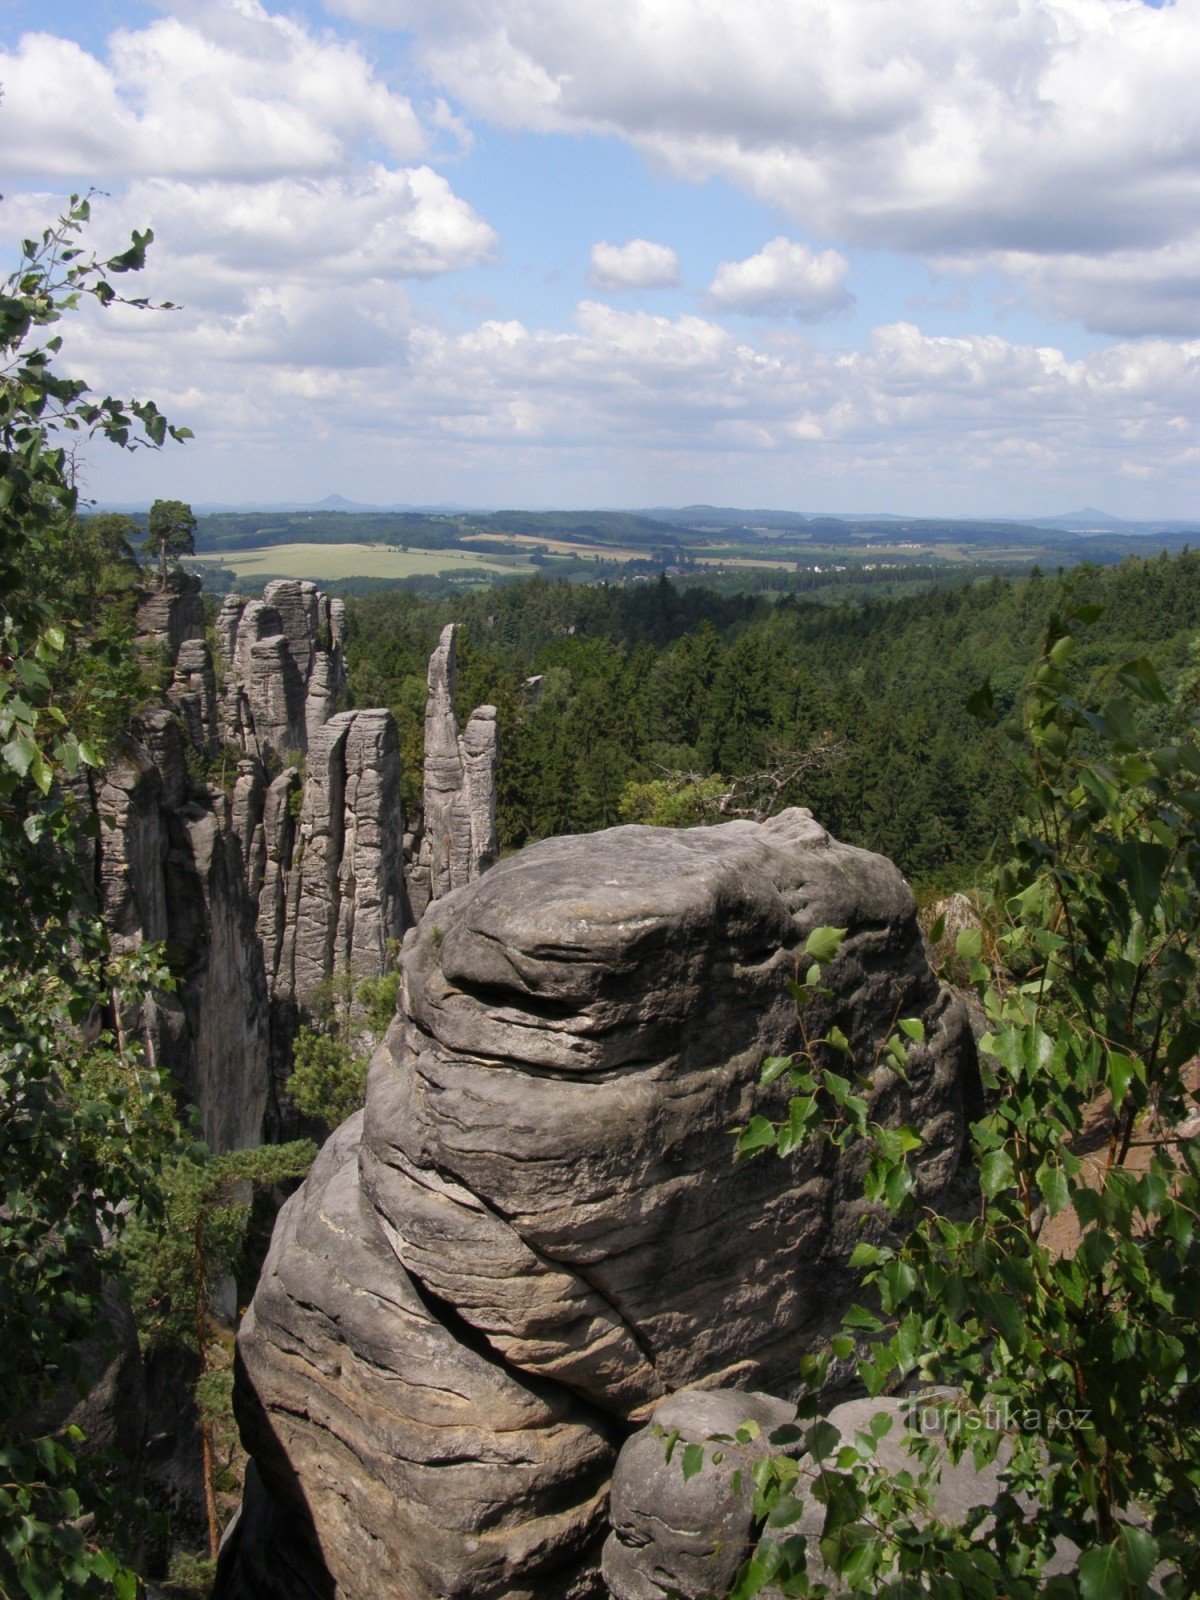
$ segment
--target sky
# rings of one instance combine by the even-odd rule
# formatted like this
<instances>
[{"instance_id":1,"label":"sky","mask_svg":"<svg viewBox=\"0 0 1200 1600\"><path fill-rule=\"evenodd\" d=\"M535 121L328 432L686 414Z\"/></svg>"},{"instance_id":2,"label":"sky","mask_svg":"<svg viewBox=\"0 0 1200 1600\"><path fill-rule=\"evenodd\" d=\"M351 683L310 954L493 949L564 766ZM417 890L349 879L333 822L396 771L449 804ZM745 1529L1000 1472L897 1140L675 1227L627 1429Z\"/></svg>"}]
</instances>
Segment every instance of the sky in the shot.
<instances>
[{"instance_id":1,"label":"sky","mask_svg":"<svg viewBox=\"0 0 1200 1600\"><path fill-rule=\"evenodd\" d=\"M98 189L89 241L102 256L124 247L133 228L154 230L147 271L129 287L177 310L84 307L64 323L63 365L99 392L153 399L196 438L159 452L90 447L80 469L85 494L102 501L309 502L337 493L360 503L571 508L692 504L942 516L1037 516L1092 506L1131 518L1200 518L1200 0L605 0L0 0L0 257L15 265L20 240L51 223L71 193Z\"/></svg>"}]
</instances>

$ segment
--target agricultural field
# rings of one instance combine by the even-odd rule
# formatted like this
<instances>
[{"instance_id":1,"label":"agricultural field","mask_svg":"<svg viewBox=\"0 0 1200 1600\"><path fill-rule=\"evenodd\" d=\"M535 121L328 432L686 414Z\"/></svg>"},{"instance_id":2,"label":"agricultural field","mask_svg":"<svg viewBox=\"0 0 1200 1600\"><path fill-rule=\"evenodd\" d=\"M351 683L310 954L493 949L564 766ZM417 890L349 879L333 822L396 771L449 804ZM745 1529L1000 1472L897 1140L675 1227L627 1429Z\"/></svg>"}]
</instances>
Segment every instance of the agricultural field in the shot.
<instances>
[{"instance_id":1,"label":"agricultural field","mask_svg":"<svg viewBox=\"0 0 1200 1600\"><path fill-rule=\"evenodd\" d=\"M241 578L264 581L273 577L308 579L319 582L352 578L401 579L461 570L463 577L529 574L536 569L520 556L497 555L493 557L452 549L401 549L387 545L346 542L337 544L295 542L255 548L202 553L189 557L188 564L213 565L231 569Z\"/></svg>"}]
</instances>

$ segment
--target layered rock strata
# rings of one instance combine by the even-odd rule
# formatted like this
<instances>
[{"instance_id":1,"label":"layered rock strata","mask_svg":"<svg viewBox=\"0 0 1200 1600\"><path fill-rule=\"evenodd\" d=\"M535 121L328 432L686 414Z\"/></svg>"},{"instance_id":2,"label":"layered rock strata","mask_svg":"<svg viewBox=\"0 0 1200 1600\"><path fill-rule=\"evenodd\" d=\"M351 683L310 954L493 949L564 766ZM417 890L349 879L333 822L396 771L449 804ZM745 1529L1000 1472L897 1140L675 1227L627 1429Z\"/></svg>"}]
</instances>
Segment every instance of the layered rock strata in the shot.
<instances>
[{"instance_id":1,"label":"layered rock strata","mask_svg":"<svg viewBox=\"0 0 1200 1600\"><path fill-rule=\"evenodd\" d=\"M198 1106L204 1138L217 1150L258 1143L270 1086L268 1066L269 1007L261 954L240 851L223 798L206 808L186 800L179 726L168 712L155 712L142 719L144 739L127 738L107 768L94 798L99 823L98 868L100 904L117 950L161 941L178 982L176 991L149 1002L143 1019L148 1045L169 1072L185 1100Z\"/></svg>"},{"instance_id":2,"label":"layered rock strata","mask_svg":"<svg viewBox=\"0 0 1200 1600\"><path fill-rule=\"evenodd\" d=\"M297 841L290 850L277 843L274 857L281 864L291 856L286 878L286 908L280 920L278 888L260 904L260 923L276 993L304 1005L311 1002L319 986L336 972L358 979L385 971L404 928L403 844L399 744L394 720L387 710L366 710L338 713L322 726L310 750ZM272 814L272 832L277 835L286 807L279 794ZM271 936L279 934L278 957Z\"/></svg>"},{"instance_id":3,"label":"layered rock strata","mask_svg":"<svg viewBox=\"0 0 1200 1600\"><path fill-rule=\"evenodd\" d=\"M284 1213L240 1343L239 1413L262 1489L223 1566L222 1595L372 1597L573 1600L600 1593L600 1517L617 1442L671 1390L694 1383L779 1388L841 1310L852 1246L882 1224L862 1198L862 1160L826 1152L732 1165L730 1130L753 1114L781 1115L787 1090L758 1084L762 1059L800 1044L790 984L807 932L821 924L849 930L828 975L837 1019L861 1060L873 1061L898 1012L925 1022L903 1083L882 1066L869 1079L873 1117L913 1123L924 1139L915 1174L920 1199L935 1201L954 1174L976 1085L973 1049L961 1006L931 975L908 886L888 861L837 843L804 811L767 822L678 831L638 828L543 842L443 896L404 942L401 1012L373 1061L365 1117L344 1127Z\"/></svg>"},{"instance_id":4,"label":"layered rock strata","mask_svg":"<svg viewBox=\"0 0 1200 1600\"><path fill-rule=\"evenodd\" d=\"M345 628L344 602L330 599L309 581L277 580L266 586L263 598L242 604L235 596L227 596L217 617L216 630L228 682L222 720L226 737L263 759L306 752L317 732L335 711L345 692L344 634Z\"/></svg>"},{"instance_id":5,"label":"layered rock strata","mask_svg":"<svg viewBox=\"0 0 1200 1600\"><path fill-rule=\"evenodd\" d=\"M205 631L201 579L178 568L167 572L166 580L145 592L137 608L136 625L139 647L160 650L173 665L185 640L203 640Z\"/></svg>"},{"instance_id":6,"label":"layered rock strata","mask_svg":"<svg viewBox=\"0 0 1200 1600\"><path fill-rule=\"evenodd\" d=\"M456 624L447 624L429 663L425 720L422 836L409 872L409 893L414 919L419 919L429 902L473 880L492 863L497 853L495 818L495 780L498 755L495 707L484 705L473 712L461 733L455 707L457 687Z\"/></svg>"}]
</instances>

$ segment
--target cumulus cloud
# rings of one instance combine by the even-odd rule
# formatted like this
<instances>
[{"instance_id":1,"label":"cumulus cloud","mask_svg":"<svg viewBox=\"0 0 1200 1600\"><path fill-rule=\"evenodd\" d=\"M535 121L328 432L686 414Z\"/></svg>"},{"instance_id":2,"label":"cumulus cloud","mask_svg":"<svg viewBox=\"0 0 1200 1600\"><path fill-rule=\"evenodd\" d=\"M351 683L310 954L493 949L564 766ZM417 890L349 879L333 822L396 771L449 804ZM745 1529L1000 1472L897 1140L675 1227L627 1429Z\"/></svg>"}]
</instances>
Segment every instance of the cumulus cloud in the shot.
<instances>
[{"instance_id":1,"label":"cumulus cloud","mask_svg":"<svg viewBox=\"0 0 1200 1600\"><path fill-rule=\"evenodd\" d=\"M1065 504L1094 498L1121 473L1144 493L1182 500L1200 459L1200 341L1116 343L1083 358L990 335L935 338L907 321L879 327L862 346L829 351L794 330L775 329L764 343L738 337L709 316L655 316L584 300L566 332L497 318L459 332L443 326L375 279L331 301L303 283L258 290L228 314L147 319L128 312L89 317L72 331L66 351L74 369L115 392L154 392L168 413L196 428L200 440L182 453L180 490L200 498L231 498L214 487L226 464L254 461L254 473L237 493L292 495L299 473L315 496L348 482L375 486L361 498L443 499L446 494L538 498L657 502L664 495L735 498L748 482L776 503L810 505L834 497L928 504L929 462L936 458L939 498L983 509L1044 510L1012 502L1036 481L1038 497Z\"/></svg>"},{"instance_id":2,"label":"cumulus cloud","mask_svg":"<svg viewBox=\"0 0 1200 1600\"><path fill-rule=\"evenodd\" d=\"M411 103L381 81L356 45L310 34L300 23L268 12L255 0L228 0L202 8L195 21L166 16L141 29L114 32L103 60L71 41L48 33L26 34L12 51L0 52L5 168L32 177L145 174L216 177L247 177L332 171L344 166L362 140L372 141L395 160L410 160L425 153L426 137Z\"/></svg>"},{"instance_id":3,"label":"cumulus cloud","mask_svg":"<svg viewBox=\"0 0 1200 1600\"><path fill-rule=\"evenodd\" d=\"M591 249L588 278L593 285L602 289L613 291L675 286L681 282L678 255L670 247L641 238L636 238L621 246L598 241Z\"/></svg>"},{"instance_id":4,"label":"cumulus cloud","mask_svg":"<svg viewBox=\"0 0 1200 1600\"><path fill-rule=\"evenodd\" d=\"M741 261L721 263L706 295L712 308L778 316L792 316L801 321L817 321L849 308L853 301L844 284L850 268L845 258L831 248L817 255L806 245L781 236L769 242L760 253Z\"/></svg>"},{"instance_id":5,"label":"cumulus cloud","mask_svg":"<svg viewBox=\"0 0 1200 1600\"><path fill-rule=\"evenodd\" d=\"M1038 266L1052 261L1055 299L1072 316L1093 304L1085 266L1118 251L1141 251L1150 285L1161 279L1172 303L1158 332L1180 326L1169 252L1200 223L1200 8L1192 1L1158 9L1128 0L925 0L840 0L836 6L759 0L721 9L703 0L613 0L606 6L577 7L573 0L531 0L517 8L503 0L327 0L332 9L374 24L414 30L423 64L464 106L511 126L616 132L672 173L697 182L718 174L783 210L810 234L924 254L1004 252L1010 271L1038 287ZM1129 333L1153 326L1147 294Z\"/></svg>"}]
</instances>

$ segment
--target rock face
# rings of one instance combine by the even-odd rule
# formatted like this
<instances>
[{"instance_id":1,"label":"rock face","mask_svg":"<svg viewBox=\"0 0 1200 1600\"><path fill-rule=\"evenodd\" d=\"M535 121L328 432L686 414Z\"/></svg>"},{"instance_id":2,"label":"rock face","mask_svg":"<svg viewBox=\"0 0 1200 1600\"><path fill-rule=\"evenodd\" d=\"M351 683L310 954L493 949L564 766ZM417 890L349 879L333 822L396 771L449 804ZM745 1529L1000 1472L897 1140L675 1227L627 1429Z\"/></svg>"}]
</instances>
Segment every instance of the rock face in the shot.
<instances>
[{"instance_id":1,"label":"rock face","mask_svg":"<svg viewBox=\"0 0 1200 1600\"><path fill-rule=\"evenodd\" d=\"M672 1395L657 1406L648 1424L622 1446L613 1476L610 1504L611 1532L603 1549L602 1574L612 1600L704 1600L727 1593L753 1545L755 1531L753 1465L772 1451L769 1435L795 1421L795 1408L778 1398L753 1392L690 1389ZM690 1443L706 1450L703 1470L685 1479L681 1454ZM734 1436L748 1421L758 1424L758 1436L745 1445L733 1442L710 1445L712 1435ZM668 1456L665 1434L676 1433L677 1441Z\"/></svg>"},{"instance_id":2,"label":"rock face","mask_svg":"<svg viewBox=\"0 0 1200 1600\"><path fill-rule=\"evenodd\" d=\"M306 1005L320 985L337 973L360 979L387 970L390 948L403 932L402 840L404 831L399 792L400 770L399 747L394 718L384 710L341 712L322 726L309 752L308 773L292 865L279 961L273 969L276 993Z\"/></svg>"},{"instance_id":3,"label":"rock face","mask_svg":"<svg viewBox=\"0 0 1200 1600\"><path fill-rule=\"evenodd\" d=\"M136 621L139 646L161 649L172 664L177 660L181 645L188 640L204 640L204 617L201 579L176 568L168 571L165 585L157 584L144 595L138 607Z\"/></svg>"},{"instance_id":4,"label":"rock face","mask_svg":"<svg viewBox=\"0 0 1200 1600\"><path fill-rule=\"evenodd\" d=\"M345 610L308 583L275 582L260 601L225 599L214 630L223 690L204 633L199 581L177 571L145 597L138 612L142 644L167 654L176 669L163 703L140 712L93 798L101 826L93 860L102 906L119 947L163 940L179 985L133 1018L185 1097L199 1106L206 1139L217 1151L257 1143L290 1063L290 1039L299 1011L321 982L339 974L354 979L387 972L403 925L403 835L397 731L388 711L337 712L345 688ZM242 758L227 763L232 795L189 777L189 748L210 762L224 740L241 746ZM297 828L302 774L278 758L312 748L313 773Z\"/></svg>"},{"instance_id":5,"label":"rock face","mask_svg":"<svg viewBox=\"0 0 1200 1600\"><path fill-rule=\"evenodd\" d=\"M222 720L226 737L262 759L306 752L322 725L333 715L345 692L343 645L345 626L344 603L330 600L311 581L277 580L267 585L262 600L242 604L235 596L227 596L217 617L216 631L229 679Z\"/></svg>"},{"instance_id":6,"label":"rock face","mask_svg":"<svg viewBox=\"0 0 1200 1600\"><path fill-rule=\"evenodd\" d=\"M144 742L129 737L106 771L94 799L99 822L99 891L102 910L118 951L162 940L179 981L177 991L150 1004L143 1019L149 1044L186 1099L198 1107L205 1139L218 1151L257 1143L268 1098L268 996L239 847L224 804L208 809L184 801L180 731L169 712L155 712L142 719Z\"/></svg>"},{"instance_id":7,"label":"rock face","mask_svg":"<svg viewBox=\"0 0 1200 1600\"><path fill-rule=\"evenodd\" d=\"M318 1593L323 1563L340 1597L578 1600L601 1592L599 1517L617 1442L671 1391L685 1385L786 1386L797 1358L839 1315L852 1246L880 1222L861 1197L861 1161L830 1154L732 1165L730 1130L754 1113L781 1114L787 1091L758 1085L760 1062L800 1043L788 983L809 930L827 923L850 930L828 974L838 1020L860 1057L870 1061L898 1011L924 1019L927 1042L912 1051L907 1085L879 1067L872 1078L873 1116L913 1122L925 1139L916 1175L921 1198L936 1200L955 1170L976 1085L973 1049L961 1007L931 976L907 883L884 859L838 844L802 810L763 823L678 831L629 827L538 844L436 902L404 944L400 1014L373 1061L364 1121L346 1125L283 1216L240 1345L239 1415L264 1491L225 1567L223 1595L249 1594L247 1572L276 1573L261 1596L309 1593L280 1568L288 1547Z\"/></svg>"},{"instance_id":8,"label":"rock face","mask_svg":"<svg viewBox=\"0 0 1200 1600\"><path fill-rule=\"evenodd\" d=\"M216 676L209 648L203 639L188 639L181 645L175 664L175 680L168 692L168 699L183 723L187 739L199 751L208 757L215 753L219 740Z\"/></svg>"},{"instance_id":9,"label":"rock face","mask_svg":"<svg viewBox=\"0 0 1200 1600\"><path fill-rule=\"evenodd\" d=\"M677 1393L655 1410L652 1426L632 1436L621 1450L612 1481L611 1533L604 1547L603 1572L611 1600L701 1600L727 1593L740 1566L754 1551L755 1534L749 1466L769 1449L767 1433L793 1420L792 1408L768 1396L725 1391L689 1391ZM913 1447L917 1432L944 1437L947 1421L963 1421L952 1390L927 1403L891 1396L854 1399L833 1407L825 1418L847 1444L868 1431L873 1418L883 1412L891 1424L875 1446L878 1464L890 1473L918 1472L920 1463ZM940 1479L932 1493L930 1512L939 1523L961 1524L975 1508L992 1505L1001 1492L1001 1474L1011 1452L1003 1448L997 1460L977 1469L970 1451L953 1463L940 1446ZM833 1594L840 1592L837 1578L821 1561L818 1548L826 1507L810 1497L802 1514L786 1531L808 1538L810 1580L829 1584ZM741 1424L753 1420L763 1429L760 1439L745 1447L708 1443L713 1434L734 1434ZM1079 1551L1061 1537L1043 1575L1052 1576L1074 1570ZM689 1441L706 1449L705 1467L685 1481L679 1456ZM797 1496L805 1500L804 1450L800 1444L789 1449L802 1460ZM668 1462L663 1432L678 1429L679 1440ZM767 1600L777 1600L777 1588L762 1591ZM725 1459L716 1464L711 1457L718 1448Z\"/></svg>"},{"instance_id":10,"label":"rock face","mask_svg":"<svg viewBox=\"0 0 1200 1600\"><path fill-rule=\"evenodd\" d=\"M477 707L461 735L455 708L456 686L456 624L448 624L429 663L424 749L423 836L409 875L409 894L414 920L420 918L429 902L473 880L492 863L498 853L495 826L495 776L498 756L495 707Z\"/></svg>"}]
</instances>

